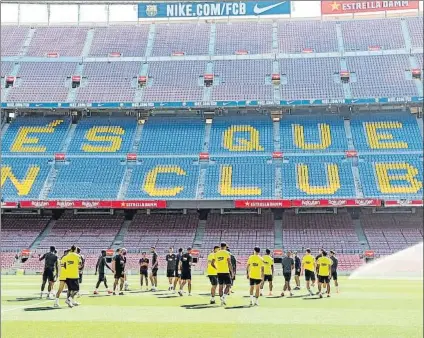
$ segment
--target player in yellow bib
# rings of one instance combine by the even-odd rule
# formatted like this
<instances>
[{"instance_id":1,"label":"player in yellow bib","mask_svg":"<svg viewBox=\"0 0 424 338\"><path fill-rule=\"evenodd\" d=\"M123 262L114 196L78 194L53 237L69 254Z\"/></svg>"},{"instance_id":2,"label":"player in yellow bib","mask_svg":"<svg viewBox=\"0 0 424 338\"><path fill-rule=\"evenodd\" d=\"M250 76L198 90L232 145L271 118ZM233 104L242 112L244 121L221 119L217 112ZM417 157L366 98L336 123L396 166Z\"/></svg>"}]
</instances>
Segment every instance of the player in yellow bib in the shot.
<instances>
[{"instance_id":1,"label":"player in yellow bib","mask_svg":"<svg viewBox=\"0 0 424 338\"><path fill-rule=\"evenodd\" d=\"M66 260L65 258L69 251L70 250L65 250L63 255L60 261L60 265L59 282L59 286L58 290L56 294L56 298L55 300L54 307L59 307L59 298L64 289L64 288L67 283L66 264ZM67 304L71 307L73 307L72 303L71 305Z\"/></svg>"},{"instance_id":2,"label":"player in yellow bib","mask_svg":"<svg viewBox=\"0 0 424 338\"><path fill-rule=\"evenodd\" d=\"M71 248L69 253L64 257L66 264L66 269L67 283L69 294L66 304L71 307L80 304L74 300L74 296L75 297L79 291L79 269L81 260L80 255L77 254L77 249L74 244Z\"/></svg>"},{"instance_id":3,"label":"player in yellow bib","mask_svg":"<svg viewBox=\"0 0 424 338\"><path fill-rule=\"evenodd\" d=\"M221 301L221 306L226 305L226 297L228 294L231 287L233 270L232 267L230 254L227 250L227 245L224 241L220 246L222 247L215 254L215 259L212 260L211 265L216 267L219 286L219 293ZM225 289L223 288L225 284Z\"/></svg>"},{"instance_id":4,"label":"player in yellow bib","mask_svg":"<svg viewBox=\"0 0 424 338\"><path fill-rule=\"evenodd\" d=\"M260 295L260 286L262 282L264 275L264 263L262 257L259 256L260 251L260 247L255 247L253 255L250 256L247 262L247 278L250 282L250 306L258 306L259 304L258 300ZM255 297L253 293L255 289Z\"/></svg>"},{"instance_id":5,"label":"player in yellow bib","mask_svg":"<svg viewBox=\"0 0 424 338\"><path fill-rule=\"evenodd\" d=\"M215 246L212 252L208 255L207 260L208 258L207 272L211 285L211 297L210 304L215 304L215 296L216 290L218 283L217 270L215 264L215 253L219 250L219 246Z\"/></svg>"},{"instance_id":6,"label":"player in yellow bib","mask_svg":"<svg viewBox=\"0 0 424 338\"><path fill-rule=\"evenodd\" d=\"M272 295L273 285L274 264L274 261L270 254L272 254L271 253L270 249L266 249L266 255L263 256L264 270L264 278L262 282L260 287L261 291L260 295L262 296L263 294L263 290L265 282L269 281L269 293L270 297Z\"/></svg>"},{"instance_id":7,"label":"player in yellow bib","mask_svg":"<svg viewBox=\"0 0 424 338\"><path fill-rule=\"evenodd\" d=\"M311 251L308 247L308 249L306 249L305 254L302 259L302 272L304 272L306 282L306 286L308 291L310 295L314 295L310 288L310 282L312 279L312 286L314 285L315 281L315 271L316 267L315 258L311 255Z\"/></svg>"},{"instance_id":8,"label":"player in yellow bib","mask_svg":"<svg viewBox=\"0 0 424 338\"><path fill-rule=\"evenodd\" d=\"M319 297L322 298L322 293L321 291L322 285L324 282L327 286L327 297L330 297L330 282L331 270L332 260L328 257L327 256L327 252L323 250L322 252L322 256L317 260L318 280L318 285Z\"/></svg>"}]
</instances>

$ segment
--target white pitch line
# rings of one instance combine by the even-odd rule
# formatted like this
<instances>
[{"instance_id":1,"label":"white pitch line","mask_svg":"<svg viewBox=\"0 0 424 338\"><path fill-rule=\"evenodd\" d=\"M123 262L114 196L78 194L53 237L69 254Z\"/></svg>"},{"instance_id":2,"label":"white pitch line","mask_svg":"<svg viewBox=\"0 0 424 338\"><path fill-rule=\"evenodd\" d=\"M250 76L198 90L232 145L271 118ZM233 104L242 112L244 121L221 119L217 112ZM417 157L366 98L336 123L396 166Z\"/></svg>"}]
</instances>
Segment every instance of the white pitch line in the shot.
<instances>
[{"instance_id":1,"label":"white pitch line","mask_svg":"<svg viewBox=\"0 0 424 338\"><path fill-rule=\"evenodd\" d=\"M45 301L29 305L25 305L17 307L10 309L3 310L1 311L2 315L3 313L12 311L21 309L30 307L34 307L38 305L45 304L45 303L52 302L51 300L47 300Z\"/></svg>"}]
</instances>

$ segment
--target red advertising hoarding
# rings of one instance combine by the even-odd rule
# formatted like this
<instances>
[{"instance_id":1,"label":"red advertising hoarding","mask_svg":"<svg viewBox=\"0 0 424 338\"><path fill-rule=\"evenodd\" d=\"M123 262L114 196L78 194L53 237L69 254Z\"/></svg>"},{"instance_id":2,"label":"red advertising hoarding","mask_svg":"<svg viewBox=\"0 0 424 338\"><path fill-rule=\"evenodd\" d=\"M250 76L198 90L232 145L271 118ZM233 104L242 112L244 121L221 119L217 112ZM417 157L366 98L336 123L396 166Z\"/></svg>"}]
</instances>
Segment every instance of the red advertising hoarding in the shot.
<instances>
[{"instance_id":1,"label":"red advertising hoarding","mask_svg":"<svg viewBox=\"0 0 424 338\"><path fill-rule=\"evenodd\" d=\"M235 203L235 208L289 208L291 204L289 200L236 200Z\"/></svg>"},{"instance_id":2,"label":"red advertising hoarding","mask_svg":"<svg viewBox=\"0 0 424 338\"><path fill-rule=\"evenodd\" d=\"M314 199L308 199L306 200L292 200L291 207L306 207L304 208L313 207L363 207L367 206L372 207L370 206L376 207L381 206L381 201L377 199Z\"/></svg>"},{"instance_id":3,"label":"red advertising hoarding","mask_svg":"<svg viewBox=\"0 0 424 338\"><path fill-rule=\"evenodd\" d=\"M411 200L402 199L398 200L388 200L384 201L384 202L385 207L400 207L404 206L413 207L422 207L423 205L423 200Z\"/></svg>"},{"instance_id":4,"label":"red advertising hoarding","mask_svg":"<svg viewBox=\"0 0 424 338\"><path fill-rule=\"evenodd\" d=\"M1 207L5 209L10 209L19 207L18 206L18 202L1 202Z\"/></svg>"},{"instance_id":5,"label":"red advertising hoarding","mask_svg":"<svg viewBox=\"0 0 424 338\"><path fill-rule=\"evenodd\" d=\"M419 6L419 1L321 1L321 13L324 15L330 15L345 14L354 13L377 12L383 11L406 10L418 10Z\"/></svg>"},{"instance_id":6,"label":"red advertising hoarding","mask_svg":"<svg viewBox=\"0 0 424 338\"><path fill-rule=\"evenodd\" d=\"M19 205L23 208L42 209L44 208L49 209L106 209L110 208L121 209L149 209L166 208L166 201L145 201L141 200L125 201L90 201L86 200L72 201L58 201L54 200L48 201L43 201L35 200L33 201L21 201Z\"/></svg>"}]
</instances>

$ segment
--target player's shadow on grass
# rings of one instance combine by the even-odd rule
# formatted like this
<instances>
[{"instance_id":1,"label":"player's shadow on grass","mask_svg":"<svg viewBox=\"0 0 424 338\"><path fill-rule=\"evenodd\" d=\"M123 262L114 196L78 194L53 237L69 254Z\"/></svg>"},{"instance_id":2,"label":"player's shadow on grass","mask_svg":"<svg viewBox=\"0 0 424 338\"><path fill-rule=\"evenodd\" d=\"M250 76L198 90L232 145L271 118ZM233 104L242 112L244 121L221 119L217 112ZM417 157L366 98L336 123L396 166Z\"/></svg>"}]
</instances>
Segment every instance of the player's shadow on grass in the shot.
<instances>
[{"instance_id":1,"label":"player's shadow on grass","mask_svg":"<svg viewBox=\"0 0 424 338\"><path fill-rule=\"evenodd\" d=\"M226 310L240 309L244 309L252 307L248 305L241 305L239 306L225 307Z\"/></svg>"},{"instance_id":2,"label":"player's shadow on grass","mask_svg":"<svg viewBox=\"0 0 424 338\"><path fill-rule=\"evenodd\" d=\"M103 295L90 295L87 297L93 298L108 297L112 296L111 295L105 294Z\"/></svg>"},{"instance_id":3,"label":"player's shadow on grass","mask_svg":"<svg viewBox=\"0 0 424 338\"><path fill-rule=\"evenodd\" d=\"M40 300L40 297L25 297L23 298L18 298L10 300L7 300L7 302L18 302L25 301Z\"/></svg>"},{"instance_id":4,"label":"player's shadow on grass","mask_svg":"<svg viewBox=\"0 0 424 338\"><path fill-rule=\"evenodd\" d=\"M215 308L219 307L218 305L204 304L194 304L190 305L182 305L180 306L186 309L196 310L197 309L204 309Z\"/></svg>"},{"instance_id":5,"label":"player's shadow on grass","mask_svg":"<svg viewBox=\"0 0 424 338\"><path fill-rule=\"evenodd\" d=\"M309 299L308 297L310 296L306 294L304 295L299 295L284 297L289 299L296 298L300 298Z\"/></svg>"},{"instance_id":6,"label":"player's shadow on grass","mask_svg":"<svg viewBox=\"0 0 424 338\"><path fill-rule=\"evenodd\" d=\"M314 297L304 297L303 300L319 300L324 298Z\"/></svg>"},{"instance_id":7,"label":"player's shadow on grass","mask_svg":"<svg viewBox=\"0 0 424 338\"><path fill-rule=\"evenodd\" d=\"M44 311L59 310L60 308L49 307L45 306L47 307L32 307L24 308L24 312L25 311L31 312Z\"/></svg>"},{"instance_id":8,"label":"player's shadow on grass","mask_svg":"<svg viewBox=\"0 0 424 338\"><path fill-rule=\"evenodd\" d=\"M159 299L165 299L174 298L178 298L181 296L175 295L167 295L167 296L162 295L157 297Z\"/></svg>"}]
</instances>

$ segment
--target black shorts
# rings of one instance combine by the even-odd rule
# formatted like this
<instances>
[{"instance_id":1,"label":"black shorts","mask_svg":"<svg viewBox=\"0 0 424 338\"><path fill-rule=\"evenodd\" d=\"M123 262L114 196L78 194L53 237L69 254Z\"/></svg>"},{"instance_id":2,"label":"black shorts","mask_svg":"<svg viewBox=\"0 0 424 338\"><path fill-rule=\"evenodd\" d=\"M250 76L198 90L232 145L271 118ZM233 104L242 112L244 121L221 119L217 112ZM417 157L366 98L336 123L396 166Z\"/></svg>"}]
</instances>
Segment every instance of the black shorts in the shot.
<instances>
[{"instance_id":1,"label":"black shorts","mask_svg":"<svg viewBox=\"0 0 424 338\"><path fill-rule=\"evenodd\" d=\"M151 272L152 276L155 277L157 276L158 269L156 268L154 269L152 269Z\"/></svg>"},{"instance_id":2,"label":"black shorts","mask_svg":"<svg viewBox=\"0 0 424 338\"><path fill-rule=\"evenodd\" d=\"M301 272L301 269L296 269L295 272L295 276L300 276Z\"/></svg>"},{"instance_id":3,"label":"black shorts","mask_svg":"<svg viewBox=\"0 0 424 338\"><path fill-rule=\"evenodd\" d=\"M178 270L175 270L175 276L174 274L175 278L181 278L181 275Z\"/></svg>"},{"instance_id":4,"label":"black shorts","mask_svg":"<svg viewBox=\"0 0 424 338\"><path fill-rule=\"evenodd\" d=\"M81 284L82 283L83 275L81 272L79 275L79 283Z\"/></svg>"},{"instance_id":5,"label":"black shorts","mask_svg":"<svg viewBox=\"0 0 424 338\"><path fill-rule=\"evenodd\" d=\"M321 283L327 283L327 285L330 281L330 280L329 276L322 276L318 275L318 282Z\"/></svg>"},{"instance_id":6,"label":"black shorts","mask_svg":"<svg viewBox=\"0 0 424 338\"><path fill-rule=\"evenodd\" d=\"M219 285L232 285L232 280L230 274L231 273L219 273L217 274L218 280Z\"/></svg>"},{"instance_id":7,"label":"black shorts","mask_svg":"<svg viewBox=\"0 0 424 338\"><path fill-rule=\"evenodd\" d=\"M262 283L262 280L260 279L254 279L250 278L250 286L258 285Z\"/></svg>"},{"instance_id":8,"label":"black shorts","mask_svg":"<svg viewBox=\"0 0 424 338\"><path fill-rule=\"evenodd\" d=\"M43 272L43 282L46 282L48 280L49 282L53 282L55 279L54 274L52 269L46 268L45 268Z\"/></svg>"},{"instance_id":9,"label":"black shorts","mask_svg":"<svg viewBox=\"0 0 424 338\"><path fill-rule=\"evenodd\" d=\"M272 282L273 280L273 275L264 275L264 281L267 281Z\"/></svg>"},{"instance_id":10,"label":"black shorts","mask_svg":"<svg viewBox=\"0 0 424 338\"><path fill-rule=\"evenodd\" d=\"M305 280L308 281L313 280L311 281L315 282L315 274L314 272L309 270L305 270Z\"/></svg>"},{"instance_id":11,"label":"black shorts","mask_svg":"<svg viewBox=\"0 0 424 338\"><path fill-rule=\"evenodd\" d=\"M167 278L171 278L175 277L175 270L167 270Z\"/></svg>"},{"instance_id":12,"label":"black shorts","mask_svg":"<svg viewBox=\"0 0 424 338\"><path fill-rule=\"evenodd\" d=\"M285 282L290 282L291 278L291 272L284 272L283 274Z\"/></svg>"},{"instance_id":13,"label":"black shorts","mask_svg":"<svg viewBox=\"0 0 424 338\"><path fill-rule=\"evenodd\" d=\"M191 271L184 271L184 269L181 273L181 280L191 280Z\"/></svg>"},{"instance_id":14,"label":"black shorts","mask_svg":"<svg viewBox=\"0 0 424 338\"><path fill-rule=\"evenodd\" d=\"M337 281L338 276L337 271L335 271L331 273L331 278L335 281Z\"/></svg>"},{"instance_id":15,"label":"black shorts","mask_svg":"<svg viewBox=\"0 0 424 338\"><path fill-rule=\"evenodd\" d=\"M79 290L79 280L78 278L74 279L69 279L69 278L65 281L67 282L68 290L71 291L78 292Z\"/></svg>"},{"instance_id":16,"label":"black shorts","mask_svg":"<svg viewBox=\"0 0 424 338\"><path fill-rule=\"evenodd\" d=\"M107 282L105 273L99 273L98 280L100 282Z\"/></svg>"},{"instance_id":17,"label":"black shorts","mask_svg":"<svg viewBox=\"0 0 424 338\"><path fill-rule=\"evenodd\" d=\"M218 279L217 275L210 275L208 276L210 281L210 282L212 286L214 286L218 285Z\"/></svg>"},{"instance_id":18,"label":"black shorts","mask_svg":"<svg viewBox=\"0 0 424 338\"><path fill-rule=\"evenodd\" d=\"M117 279L125 278L125 272L123 271L115 271L115 273L114 278Z\"/></svg>"},{"instance_id":19,"label":"black shorts","mask_svg":"<svg viewBox=\"0 0 424 338\"><path fill-rule=\"evenodd\" d=\"M143 276L148 277L148 270L140 270L140 275Z\"/></svg>"}]
</instances>

